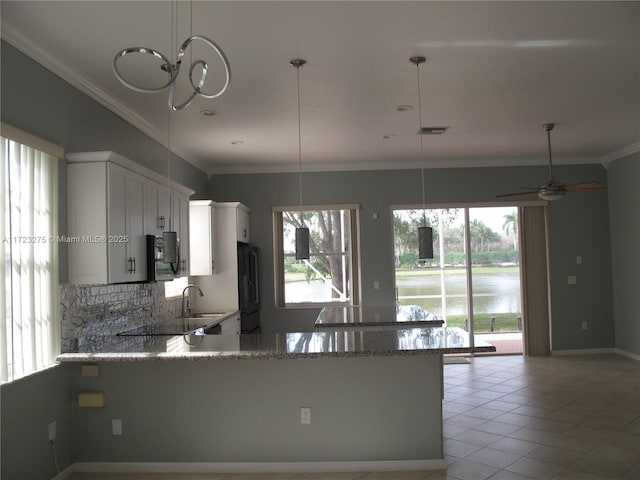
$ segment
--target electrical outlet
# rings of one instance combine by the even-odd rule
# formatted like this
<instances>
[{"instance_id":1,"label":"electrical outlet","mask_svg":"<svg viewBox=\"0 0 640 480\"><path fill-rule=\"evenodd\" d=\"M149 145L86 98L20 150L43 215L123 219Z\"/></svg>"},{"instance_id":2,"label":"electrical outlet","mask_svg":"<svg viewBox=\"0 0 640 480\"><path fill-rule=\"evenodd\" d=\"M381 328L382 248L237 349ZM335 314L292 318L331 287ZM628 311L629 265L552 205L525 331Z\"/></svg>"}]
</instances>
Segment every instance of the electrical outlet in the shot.
<instances>
[{"instance_id":1,"label":"electrical outlet","mask_svg":"<svg viewBox=\"0 0 640 480\"><path fill-rule=\"evenodd\" d=\"M112 419L112 434L115 435L122 435L122 420L120 419Z\"/></svg>"},{"instance_id":2,"label":"electrical outlet","mask_svg":"<svg viewBox=\"0 0 640 480\"><path fill-rule=\"evenodd\" d=\"M48 440L51 441L55 441L56 439L56 421L54 421L48 424Z\"/></svg>"},{"instance_id":3,"label":"electrical outlet","mask_svg":"<svg viewBox=\"0 0 640 480\"><path fill-rule=\"evenodd\" d=\"M572 275L568 276L568 284L571 285L576 285L577 283L577 278L575 275Z\"/></svg>"},{"instance_id":4,"label":"electrical outlet","mask_svg":"<svg viewBox=\"0 0 640 480\"><path fill-rule=\"evenodd\" d=\"M302 407L301 410L301 424L311 424L311 408L309 407Z\"/></svg>"}]
</instances>

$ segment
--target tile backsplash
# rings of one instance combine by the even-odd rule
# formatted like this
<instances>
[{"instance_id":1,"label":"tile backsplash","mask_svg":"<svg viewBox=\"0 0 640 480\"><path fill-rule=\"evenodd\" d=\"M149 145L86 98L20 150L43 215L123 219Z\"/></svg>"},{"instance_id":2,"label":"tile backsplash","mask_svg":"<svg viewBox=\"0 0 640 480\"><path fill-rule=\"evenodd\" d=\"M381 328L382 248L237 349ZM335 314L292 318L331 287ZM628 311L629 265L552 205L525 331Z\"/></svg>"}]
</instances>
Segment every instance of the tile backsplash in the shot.
<instances>
[{"instance_id":1,"label":"tile backsplash","mask_svg":"<svg viewBox=\"0 0 640 480\"><path fill-rule=\"evenodd\" d=\"M157 325L172 320L180 315L181 305L181 298L165 299L164 284L159 282L156 283L143 283L100 285L81 285L61 284L60 289L61 351L70 352L77 350L79 338L84 342L100 343L102 339L123 331L147 325Z\"/></svg>"}]
</instances>

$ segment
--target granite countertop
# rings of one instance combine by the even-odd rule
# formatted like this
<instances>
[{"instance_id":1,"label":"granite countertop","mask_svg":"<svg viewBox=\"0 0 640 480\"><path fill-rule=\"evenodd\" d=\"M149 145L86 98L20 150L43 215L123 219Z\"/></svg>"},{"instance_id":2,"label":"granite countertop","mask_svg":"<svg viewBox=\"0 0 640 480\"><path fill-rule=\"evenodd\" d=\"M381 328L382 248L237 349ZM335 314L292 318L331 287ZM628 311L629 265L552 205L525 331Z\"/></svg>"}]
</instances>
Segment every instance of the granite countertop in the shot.
<instances>
[{"instance_id":1,"label":"granite countertop","mask_svg":"<svg viewBox=\"0 0 640 480\"><path fill-rule=\"evenodd\" d=\"M457 328L430 327L426 328L401 328L390 330L336 330L324 329L320 331L276 334L208 335L105 336L99 341L88 342L78 338L76 351L63 353L56 359L61 362L164 360L199 359L275 359L376 356L419 355L471 352L467 331ZM475 352L495 352L495 347L476 338Z\"/></svg>"},{"instance_id":2,"label":"granite countertop","mask_svg":"<svg viewBox=\"0 0 640 480\"><path fill-rule=\"evenodd\" d=\"M397 305L399 306L378 307L344 306L326 307L322 308L315 322L315 326L319 328L348 327L399 327L404 328L408 326L414 327L442 326L443 320L418 305Z\"/></svg>"}]
</instances>

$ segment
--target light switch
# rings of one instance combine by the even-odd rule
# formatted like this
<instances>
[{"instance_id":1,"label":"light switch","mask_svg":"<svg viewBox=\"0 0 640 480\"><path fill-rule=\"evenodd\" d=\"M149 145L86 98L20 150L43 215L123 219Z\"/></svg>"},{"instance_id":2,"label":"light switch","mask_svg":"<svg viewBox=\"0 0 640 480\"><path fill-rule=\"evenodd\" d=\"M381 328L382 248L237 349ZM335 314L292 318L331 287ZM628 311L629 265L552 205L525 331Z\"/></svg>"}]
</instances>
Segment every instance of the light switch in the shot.
<instances>
[{"instance_id":1,"label":"light switch","mask_svg":"<svg viewBox=\"0 0 640 480\"><path fill-rule=\"evenodd\" d=\"M376 280L376 281L373 282L373 288L374 290L378 290L380 287L380 282Z\"/></svg>"},{"instance_id":2,"label":"light switch","mask_svg":"<svg viewBox=\"0 0 640 480\"><path fill-rule=\"evenodd\" d=\"M568 276L568 284L571 285L576 285L577 283L577 278L575 275L572 275Z\"/></svg>"},{"instance_id":3,"label":"light switch","mask_svg":"<svg viewBox=\"0 0 640 480\"><path fill-rule=\"evenodd\" d=\"M311 424L311 408L309 407L302 407L301 410L301 423L304 424Z\"/></svg>"},{"instance_id":4,"label":"light switch","mask_svg":"<svg viewBox=\"0 0 640 480\"><path fill-rule=\"evenodd\" d=\"M576 264L578 264L578 265L582 264L582 256L577 256L576 259Z\"/></svg>"},{"instance_id":5,"label":"light switch","mask_svg":"<svg viewBox=\"0 0 640 480\"><path fill-rule=\"evenodd\" d=\"M112 419L112 434L115 435L122 435L122 420L120 419Z\"/></svg>"}]
</instances>

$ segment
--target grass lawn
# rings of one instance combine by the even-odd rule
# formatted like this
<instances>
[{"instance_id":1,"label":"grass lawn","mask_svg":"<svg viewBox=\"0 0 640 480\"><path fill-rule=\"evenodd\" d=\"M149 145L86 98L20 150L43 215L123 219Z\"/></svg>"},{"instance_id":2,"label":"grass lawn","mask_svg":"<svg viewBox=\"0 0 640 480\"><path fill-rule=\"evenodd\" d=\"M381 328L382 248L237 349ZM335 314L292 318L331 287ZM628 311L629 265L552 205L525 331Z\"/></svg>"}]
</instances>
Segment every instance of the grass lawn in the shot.
<instances>
[{"instance_id":1,"label":"grass lawn","mask_svg":"<svg viewBox=\"0 0 640 480\"><path fill-rule=\"evenodd\" d=\"M517 315L512 313L497 313L495 314L476 314L474 317L474 329L475 333L486 333L490 332L490 318L495 316L494 332L508 332L519 331L522 329L518 328ZM462 315L457 316L447 316L447 326L454 327L465 328L465 320L466 316Z\"/></svg>"}]
</instances>

